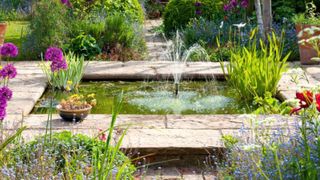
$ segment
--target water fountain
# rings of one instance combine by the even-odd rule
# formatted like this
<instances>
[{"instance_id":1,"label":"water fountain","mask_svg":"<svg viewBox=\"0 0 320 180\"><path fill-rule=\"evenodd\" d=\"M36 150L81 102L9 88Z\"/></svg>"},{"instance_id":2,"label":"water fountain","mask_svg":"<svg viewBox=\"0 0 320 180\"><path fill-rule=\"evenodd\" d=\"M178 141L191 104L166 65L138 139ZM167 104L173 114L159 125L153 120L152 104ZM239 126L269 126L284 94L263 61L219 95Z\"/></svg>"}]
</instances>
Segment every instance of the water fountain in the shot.
<instances>
[{"instance_id":1,"label":"water fountain","mask_svg":"<svg viewBox=\"0 0 320 180\"><path fill-rule=\"evenodd\" d=\"M199 55L205 59L203 60L208 60L208 55L205 49L200 46L199 44L195 44L189 48L187 49L183 41L179 32L180 31L177 31L175 36L172 41L167 41L166 54L168 60L172 62L173 62L173 64L170 69L170 71L173 77L175 90L174 93L176 97L178 97L181 78L183 73L185 72L185 69L187 65L187 61L190 60L191 56L195 54Z\"/></svg>"}]
</instances>

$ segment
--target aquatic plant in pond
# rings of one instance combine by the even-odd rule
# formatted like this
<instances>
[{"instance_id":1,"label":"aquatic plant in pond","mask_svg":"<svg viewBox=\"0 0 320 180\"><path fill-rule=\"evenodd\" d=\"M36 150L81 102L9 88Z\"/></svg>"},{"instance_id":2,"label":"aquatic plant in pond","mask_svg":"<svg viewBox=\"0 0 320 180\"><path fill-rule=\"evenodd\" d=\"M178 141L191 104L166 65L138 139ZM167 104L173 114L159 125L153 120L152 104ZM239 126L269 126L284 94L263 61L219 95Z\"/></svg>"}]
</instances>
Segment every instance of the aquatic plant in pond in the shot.
<instances>
[{"instance_id":1,"label":"aquatic plant in pond","mask_svg":"<svg viewBox=\"0 0 320 180\"><path fill-rule=\"evenodd\" d=\"M212 81L208 82L202 82L184 81L180 82L181 89L179 96L177 97L173 94L174 88L171 82L123 82L89 82L81 83L78 89L81 94L86 95L95 93L97 101L96 106L90 111L94 114L110 114L113 96L123 90L125 91L124 100L124 106L121 112L123 114L195 114L228 114L245 113L250 112L250 108L238 101L234 100L235 93L227 87L225 82ZM33 113L46 113L48 108L50 105L50 97L52 94L48 91L38 103L34 109ZM62 92L56 92L54 96L56 100L53 105L58 105L59 100L69 97L68 93Z\"/></svg>"},{"instance_id":2,"label":"aquatic plant in pond","mask_svg":"<svg viewBox=\"0 0 320 180\"><path fill-rule=\"evenodd\" d=\"M250 102L256 97L265 97L265 94L269 92L274 96L277 92L277 85L286 69L286 62L290 54L290 53L283 57L282 53L283 49L283 45L282 38L277 37L274 32L268 36L268 43L263 42L263 40L256 40L255 35L257 28L252 33L248 47L244 47L237 51L231 53L230 63L226 65L228 74L226 77L227 80L234 89L238 92L240 98L246 101ZM225 72L224 64L222 61L221 66L222 70ZM261 47L261 51L256 50Z\"/></svg>"}]
</instances>

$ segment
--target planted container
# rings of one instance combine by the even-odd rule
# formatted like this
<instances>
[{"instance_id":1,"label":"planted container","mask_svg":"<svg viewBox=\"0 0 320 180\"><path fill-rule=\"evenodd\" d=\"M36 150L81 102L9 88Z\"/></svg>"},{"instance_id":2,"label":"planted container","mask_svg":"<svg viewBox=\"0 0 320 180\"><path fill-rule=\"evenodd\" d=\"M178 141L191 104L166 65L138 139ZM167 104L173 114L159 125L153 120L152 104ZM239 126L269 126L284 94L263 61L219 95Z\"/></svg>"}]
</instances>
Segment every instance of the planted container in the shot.
<instances>
[{"instance_id":1,"label":"planted container","mask_svg":"<svg viewBox=\"0 0 320 180\"><path fill-rule=\"evenodd\" d=\"M0 44L1 46L4 42L5 35L7 27L7 23L3 22L0 21Z\"/></svg>"},{"instance_id":2,"label":"planted container","mask_svg":"<svg viewBox=\"0 0 320 180\"><path fill-rule=\"evenodd\" d=\"M307 32L306 33L302 33L309 29L315 28L320 29L320 25L299 24L296 24L296 31L298 39L299 45L300 63L303 65L312 65L319 64L319 62L317 61L313 61L312 58L319 57L319 53L313 46L313 45L305 41L313 37L319 36L320 35L320 31L313 31L313 33L311 34ZM305 43L300 43L303 41Z\"/></svg>"},{"instance_id":3,"label":"planted container","mask_svg":"<svg viewBox=\"0 0 320 180\"><path fill-rule=\"evenodd\" d=\"M89 104L87 108L73 110L67 109L63 109L61 105L58 105L56 108L58 113L62 119L66 121L77 122L83 121L90 113L92 108L91 104L90 106Z\"/></svg>"}]
</instances>

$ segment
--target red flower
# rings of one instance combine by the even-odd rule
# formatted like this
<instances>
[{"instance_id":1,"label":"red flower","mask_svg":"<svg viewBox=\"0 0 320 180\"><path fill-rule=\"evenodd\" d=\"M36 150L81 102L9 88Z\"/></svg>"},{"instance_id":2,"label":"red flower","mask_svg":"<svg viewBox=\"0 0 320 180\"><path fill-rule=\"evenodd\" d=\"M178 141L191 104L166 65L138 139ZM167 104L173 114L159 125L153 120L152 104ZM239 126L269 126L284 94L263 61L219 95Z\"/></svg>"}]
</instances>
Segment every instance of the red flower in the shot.
<instances>
[{"instance_id":1,"label":"red flower","mask_svg":"<svg viewBox=\"0 0 320 180\"><path fill-rule=\"evenodd\" d=\"M292 108L290 112L290 115L294 115L292 114L298 115L298 112L303 108L299 107L295 107L297 108Z\"/></svg>"},{"instance_id":2,"label":"red flower","mask_svg":"<svg viewBox=\"0 0 320 180\"><path fill-rule=\"evenodd\" d=\"M316 94L315 96L316 100L316 107L319 112L320 112L320 94Z\"/></svg>"},{"instance_id":3,"label":"red flower","mask_svg":"<svg viewBox=\"0 0 320 180\"><path fill-rule=\"evenodd\" d=\"M296 94L296 98L300 100L300 102L299 103L301 108L307 108L312 104L313 100L313 93L311 91L307 90L303 91L302 93L298 92Z\"/></svg>"}]
</instances>

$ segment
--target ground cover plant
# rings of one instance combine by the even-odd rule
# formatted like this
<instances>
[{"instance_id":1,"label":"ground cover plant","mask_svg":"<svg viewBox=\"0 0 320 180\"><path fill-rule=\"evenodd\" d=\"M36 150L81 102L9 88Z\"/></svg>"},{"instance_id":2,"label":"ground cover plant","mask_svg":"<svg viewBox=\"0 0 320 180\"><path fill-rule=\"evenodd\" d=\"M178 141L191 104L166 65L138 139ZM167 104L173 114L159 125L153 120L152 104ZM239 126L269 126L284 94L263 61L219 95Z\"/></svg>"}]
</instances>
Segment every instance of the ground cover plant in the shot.
<instances>
[{"instance_id":1,"label":"ground cover plant","mask_svg":"<svg viewBox=\"0 0 320 180\"><path fill-rule=\"evenodd\" d=\"M48 129L47 133L29 142L25 142L20 138L15 140L15 142L6 148L6 151L3 151L0 157L1 166L0 177L6 179L16 179L27 178L34 179L43 178L74 179L132 179L135 169L130 160L119 150L124 134L120 136L119 141L113 146L111 146L111 141L116 119L121 109L122 99L122 94L115 99L112 116L109 129L100 131L96 137L90 137L80 134L74 135L68 131L57 133L53 133Z\"/></svg>"},{"instance_id":2,"label":"ground cover plant","mask_svg":"<svg viewBox=\"0 0 320 180\"><path fill-rule=\"evenodd\" d=\"M319 153L320 149L319 134L319 124L320 96L317 90L313 91L309 90L305 90L296 93L297 105L292 109L291 114L298 114L300 115L295 122L286 122L292 125L282 127L270 128L272 124L276 122L272 117L261 122L256 121L254 116L251 117L251 127L245 127L239 132L238 136L225 136L224 140L229 150L227 156L227 160L226 164L221 164L221 176L231 179L237 178L252 179L318 179L320 176L319 172L320 164L320 158ZM248 141L243 141L242 136L248 137Z\"/></svg>"}]
</instances>

